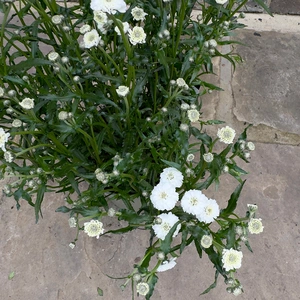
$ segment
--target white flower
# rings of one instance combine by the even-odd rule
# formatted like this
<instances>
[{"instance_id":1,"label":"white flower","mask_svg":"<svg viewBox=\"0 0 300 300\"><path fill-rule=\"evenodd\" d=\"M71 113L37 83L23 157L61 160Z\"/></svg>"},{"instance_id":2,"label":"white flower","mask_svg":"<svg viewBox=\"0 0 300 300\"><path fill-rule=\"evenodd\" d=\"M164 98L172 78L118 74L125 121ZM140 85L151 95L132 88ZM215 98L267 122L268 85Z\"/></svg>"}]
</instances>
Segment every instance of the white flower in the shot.
<instances>
[{"instance_id":1,"label":"white flower","mask_svg":"<svg viewBox=\"0 0 300 300\"><path fill-rule=\"evenodd\" d=\"M233 129L228 126L218 129L217 137L218 136L220 140L220 141L225 143L226 144L231 144L233 142L235 135L236 134L234 129Z\"/></svg>"},{"instance_id":2,"label":"white flower","mask_svg":"<svg viewBox=\"0 0 300 300\"><path fill-rule=\"evenodd\" d=\"M92 29L92 30L84 34L83 39L83 41L84 47L89 49L93 47L93 46L97 46L99 43L101 38L100 37L98 33L95 29Z\"/></svg>"},{"instance_id":3,"label":"white flower","mask_svg":"<svg viewBox=\"0 0 300 300\"><path fill-rule=\"evenodd\" d=\"M255 150L255 146L253 142L248 142L246 145L247 149L250 151L254 151Z\"/></svg>"},{"instance_id":4,"label":"white flower","mask_svg":"<svg viewBox=\"0 0 300 300\"><path fill-rule=\"evenodd\" d=\"M221 5L225 4L228 0L215 0L217 4L221 4Z\"/></svg>"},{"instance_id":5,"label":"white flower","mask_svg":"<svg viewBox=\"0 0 300 300\"><path fill-rule=\"evenodd\" d=\"M181 172L175 168L171 167L168 167L167 169L166 167L160 175L160 183L163 184L167 183L174 187L174 188L181 187L183 180L183 176Z\"/></svg>"},{"instance_id":6,"label":"white flower","mask_svg":"<svg viewBox=\"0 0 300 300\"><path fill-rule=\"evenodd\" d=\"M161 219L161 223L159 224L154 224L152 227L158 239L164 240L167 235L171 229L179 220L179 218L175 215L173 213L169 212L168 214L164 213L157 216L157 217ZM181 223L180 225L179 223L173 235L173 237L176 237L181 227Z\"/></svg>"},{"instance_id":7,"label":"white flower","mask_svg":"<svg viewBox=\"0 0 300 300\"><path fill-rule=\"evenodd\" d=\"M90 31L91 30L91 26L87 24L86 24L82 26L79 30L81 34L84 34Z\"/></svg>"},{"instance_id":8,"label":"white flower","mask_svg":"<svg viewBox=\"0 0 300 300\"><path fill-rule=\"evenodd\" d=\"M90 237L95 237L98 239L101 233L102 235L104 231L103 227L103 223L97 220L92 220L89 222L85 222L84 225L84 232Z\"/></svg>"},{"instance_id":9,"label":"white flower","mask_svg":"<svg viewBox=\"0 0 300 300\"><path fill-rule=\"evenodd\" d=\"M107 214L109 217L112 217L116 215L116 212L114 208L109 208Z\"/></svg>"},{"instance_id":10,"label":"white flower","mask_svg":"<svg viewBox=\"0 0 300 300\"><path fill-rule=\"evenodd\" d=\"M181 123L179 129L184 132L187 132L189 129L189 125L187 124Z\"/></svg>"},{"instance_id":11,"label":"white flower","mask_svg":"<svg viewBox=\"0 0 300 300\"><path fill-rule=\"evenodd\" d=\"M238 295L242 294L243 291L241 286L237 286L239 287L234 288L232 293L233 293L234 296L240 296Z\"/></svg>"},{"instance_id":12,"label":"white flower","mask_svg":"<svg viewBox=\"0 0 300 300\"><path fill-rule=\"evenodd\" d=\"M210 153L207 153L203 154L203 157L204 161L209 163L212 162L214 157L212 153L208 152Z\"/></svg>"},{"instance_id":13,"label":"white flower","mask_svg":"<svg viewBox=\"0 0 300 300\"><path fill-rule=\"evenodd\" d=\"M187 161L189 162L193 161L195 157L194 154L191 153L187 155Z\"/></svg>"},{"instance_id":14,"label":"white flower","mask_svg":"<svg viewBox=\"0 0 300 300\"><path fill-rule=\"evenodd\" d=\"M137 293L140 295L145 296L149 293L150 289L148 284L144 282L141 282L137 284L136 289Z\"/></svg>"},{"instance_id":15,"label":"white flower","mask_svg":"<svg viewBox=\"0 0 300 300\"><path fill-rule=\"evenodd\" d=\"M123 85L119 86L116 90L117 94L121 97L125 97L129 92L129 88L125 86L121 86Z\"/></svg>"},{"instance_id":16,"label":"white flower","mask_svg":"<svg viewBox=\"0 0 300 300\"><path fill-rule=\"evenodd\" d=\"M181 205L184 212L189 213L196 215L200 213L203 208L203 204L208 200L206 196L199 190L191 189L193 190L186 191L183 196L181 200Z\"/></svg>"},{"instance_id":17,"label":"white flower","mask_svg":"<svg viewBox=\"0 0 300 300\"><path fill-rule=\"evenodd\" d=\"M236 226L235 231L236 234L238 235L242 235L244 233L243 229L244 228L240 226Z\"/></svg>"},{"instance_id":18,"label":"white flower","mask_svg":"<svg viewBox=\"0 0 300 300\"><path fill-rule=\"evenodd\" d=\"M48 54L48 58L49 60L54 62L55 61L59 58L59 54L57 52L53 51Z\"/></svg>"},{"instance_id":19,"label":"white flower","mask_svg":"<svg viewBox=\"0 0 300 300\"><path fill-rule=\"evenodd\" d=\"M248 224L248 229L251 234L258 234L262 232L263 232L264 226L263 227L260 217L259 219L255 218L254 218L250 219L250 220Z\"/></svg>"},{"instance_id":20,"label":"white flower","mask_svg":"<svg viewBox=\"0 0 300 300\"><path fill-rule=\"evenodd\" d=\"M179 196L175 189L171 184L165 183L160 183L154 187L151 193L150 198L151 201L153 205L156 209L163 210L170 210L174 208L179 198Z\"/></svg>"},{"instance_id":21,"label":"white flower","mask_svg":"<svg viewBox=\"0 0 300 300\"><path fill-rule=\"evenodd\" d=\"M95 173L96 179L104 184L107 184L108 180L108 176L107 173L103 172L102 170L98 168L98 169L95 170Z\"/></svg>"},{"instance_id":22,"label":"white flower","mask_svg":"<svg viewBox=\"0 0 300 300\"><path fill-rule=\"evenodd\" d=\"M8 151L7 150L4 154L4 158L6 162L11 163L14 159L14 157L12 153Z\"/></svg>"},{"instance_id":23,"label":"white flower","mask_svg":"<svg viewBox=\"0 0 300 300\"><path fill-rule=\"evenodd\" d=\"M33 108L34 108L34 99L30 98L25 98L19 103L21 107L27 110L29 110Z\"/></svg>"},{"instance_id":24,"label":"white flower","mask_svg":"<svg viewBox=\"0 0 300 300\"><path fill-rule=\"evenodd\" d=\"M102 11L111 14L115 14L118 10L118 12L125 13L127 8L124 0L92 0L90 6L92 10L97 11Z\"/></svg>"},{"instance_id":25,"label":"white flower","mask_svg":"<svg viewBox=\"0 0 300 300\"><path fill-rule=\"evenodd\" d=\"M58 115L58 119L61 120L67 120L69 116L68 112L64 111L60 111Z\"/></svg>"},{"instance_id":26,"label":"white flower","mask_svg":"<svg viewBox=\"0 0 300 300\"><path fill-rule=\"evenodd\" d=\"M128 22L122 22L123 30L124 34L127 33L130 27ZM116 33L118 34L116 35L121 35L120 29L116 26L115 29L114 27Z\"/></svg>"},{"instance_id":27,"label":"white flower","mask_svg":"<svg viewBox=\"0 0 300 300\"><path fill-rule=\"evenodd\" d=\"M178 78L176 81L177 86L185 89L188 89L188 86L183 78Z\"/></svg>"},{"instance_id":28,"label":"white flower","mask_svg":"<svg viewBox=\"0 0 300 300\"><path fill-rule=\"evenodd\" d=\"M205 248L209 248L212 244L213 239L212 238L210 235L203 235L201 239L201 243L200 241L202 247Z\"/></svg>"},{"instance_id":29,"label":"white flower","mask_svg":"<svg viewBox=\"0 0 300 300\"><path fill-rule=\"evenodd\" d=\"M182 103L181 105L181 109L184 110L188 110L190 107L190 105L186 103Z\"/></svg>"},{"instance_id":30,"label":"white flower","mask_svg":"<svg viewBox=\"0 0 300 300\"><path fill-rule=\"evenodd\" d=\"M97 25L101 24L100 25L106 24L108 22L108 18L106 13L102 11L94 11L93 13L94 17L94 21L98 24Z\"/></svg>"},{"instance_id":31,"label":"white flower","mask_svg":"<svg viewBox=\"0 0 300 300\"><path fill-rule=\"evenodd\" d=\"M188 113L188 117L191 122L195 122L199 120L200 114L196 109L191 109L186 113Z\"/></svg>"},{"instance_id":32,"label":"white flower","mask_svg":"<svg viewBox=\"0 0 300 300\"><path fill-rule=\"evenodd\" d=\"M21 127L22 125L22 121L21 121L18 119L14 119L12 123L12 127L17 128Z\"/></svg>"},{"instance_id":33,"label":"white flower","mask_svg":"<svg viewBox=\"0 0 300 300\"><path fill-rule=\"evenodd\" d=\"M157 269L157 272L163 272L171 269L175 267L176 263L176 258L173 257L169 260L167 260L163 262L162 263Z\"/></svg>"},{"instance_id":34,"label":"white flower","mask_svg":"<svg viewBox=\"0 0 300 300\"><path fill-rule=\"evenodd\" d=\"M202 205L200 212L197 215L198 220L205 223L210 223L214 221L215 218L219 216L220 211L219 206L216 201L217 200L211 199L207 199Z\"/></svg>"},{"instance_id":35,"label":"white flower","mask_svg":"<svg viewBox=\"0 0 300 300\"><path fill-rule=\"evenodd\" d=\"M145 43L146 41L146 33L145 33L143 28L142 27L135 26L132 30L130 29L128 30L129 34L129 39L131 43L131 44L135 45Z\"/></svg>"},{"instance_id":36,"label":"white flower","mask_svg":"<svg viewBox=\"0 0 300 300\"><path fill-rule=\"evenodd\" d=\"M209 46L212 48L216 48L217 46L217 42L213 39L212 39L208 41Z\"/></svg>"},{"instance_id":37,"label":"white flower","mask_svg":"<svg viewBox=\"0 0 300 300\"><path fill-rule=\"evenodd\" d=\"M254 204L247 204L247 206L250 212L256 212L258 208L258 206Z\"/></svg>"},{"instance_id":38,"label":"white flower","mask_svg":"<svg viewBox=\"0 0 300 300\"><path fill-rule=\"evenodd\" d=\"M222 261L224 269L228 272L229 271L235 269L240 269L243 256L243 255L241 251L238 251L232 248L230 249L223 249L222 256Z\"/></svg>"},{"instance_id":39,"label":"white flower","mask_svg":"<svg viewBox=\"0 0 300 300\"><path fill-rule=\"evenodd\" d=\"M70 217L72 218L69 218L68 223L69 223L69 227L71 228L75 228L77 225L76 219L74 217Z\"/></svg>"},{"instance_id":40,"label":"white flower","mask_svg":"<svg viewBox=\"0 0 300 300\"><path fill-rule=\"evenodd\" d=\"M75 244L74 243L70 243L69 246L72 250L73 249L75 248Z\"/></svg>"},{"instance_id":41,"label":"white flower","mask_svg":"<svg viewBox=\"0 0 300 300\"><path fill-rule=\"evenodd\" d=\"M131 12L132 15L134 20L138 21L142 21L144 20L146 15L147 15L149 14L145 13L143 9L138 7L134 7Z\"/></svg>"},{"instance_id":42,"label":"white flower","mask_svg":"<svg viewBox=\"0 0 300 300\"><path fill-rule=\"evenodd\" d=\"M1 86L0 88L0 97L3 97L4 95L4 90Z\"/></svg>"},{"instance_id":43,"label":"white flower","mask_svg":"<svg viewBox=\"0 0 300 300\"><path fill-rule=\"evenodd\" d=\"M52 23L56 25L61 24L64 18L64 16L62 15L53 15L51 19Z\"/></svg>"}]
</instances>

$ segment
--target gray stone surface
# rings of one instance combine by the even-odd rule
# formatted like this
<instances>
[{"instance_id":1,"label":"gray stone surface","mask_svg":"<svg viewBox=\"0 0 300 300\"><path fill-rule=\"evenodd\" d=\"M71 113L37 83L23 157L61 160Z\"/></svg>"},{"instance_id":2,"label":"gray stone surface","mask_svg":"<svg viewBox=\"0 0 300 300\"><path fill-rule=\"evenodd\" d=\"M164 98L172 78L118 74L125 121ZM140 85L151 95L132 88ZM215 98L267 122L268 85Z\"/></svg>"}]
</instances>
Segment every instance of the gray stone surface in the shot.
<instances>
[{"instance_id":1,"label":"gray stone surface","mask_svg":"<svg viewBox=\"0 0 300 300\"><path fill-rule=\"evenodd\" d=\"M49 195L44 204L44 217L36 226L32 209L24 202L19 212L15 210L14 201L6 198L2 201L0 213L1 226L0 259L1 268L0 279L0 288L3 300L43 299L52 300L63 300L100 299L95 288L100 287L105 291L103 299L130 300L130 286L122 292L119 286L125 281L108 278L105 274L116 277L124 276L131 272L133 264L138 261L147 246L148 235L142 230L122 236L103 236L99 240L88 238L83 232L75 249L71 250L68 246L75 236L74 229L68 228L67 215L53 212L58 206L64 203L61 196ZM256 203L259 207L259 215L263 220L265 229L263 234L250 237L253 254L245 249L242 268L238 271L237 276L244 286L245 292L239 299L245 300L254 299L261 300L282 299L297 300L300 292L298 280L300 250L299 207L299 196L300 191L298 179L299 171L295 166L300 165L300 147L258 144L252 155L252 163L244 166L250 173L238 207L239 214L243 214L248 203ZM213 281L214 272L207 258L199 259L194 248L190 246L179 259L176 267L172 270L160 274L153 300L177 300L186 299L197 300L200 293ZM211 189L205 193L221 202L225 203L237 182L228 175L224 175L219 191ZM217 288L199 299L231 300L232 296L226 293L224 284L221 277ZM106 219L105 224L106 228L117 225ZM16 272L13 280L8 280L8 275L12 271Z\"/></svg>"},{"instance_id":2,"label":"gray stone surface","mask_svg":"<svg viewBox=\"0 0 300 300\"><path fill-rule=\"evenodd\" d=\"M239 120L255 124L253 125L263 124L280 130L286 132L300 134L300 95L299 87L300 67L300 62L299 58L300 54L299 42L300 34L282 34L274 32L263 32L259 33L244 30L239 32L239 38L246 46L238 46L237 50L246 62L237 68L232 81L232 86L235 103L234 113Z\"/></svg>"},{"instance_id":3,"label":"gray stone surface","mask_svg":"<svg viewBox=\"0 0 300 300\"><path fill-rule=\"evenodd\" d=\"M272 12L272 13L281 14L288 14L299 15L300 13L300 1L298 0L272 0L271 3L270 8Z\"/></svg>"}]
</instances>

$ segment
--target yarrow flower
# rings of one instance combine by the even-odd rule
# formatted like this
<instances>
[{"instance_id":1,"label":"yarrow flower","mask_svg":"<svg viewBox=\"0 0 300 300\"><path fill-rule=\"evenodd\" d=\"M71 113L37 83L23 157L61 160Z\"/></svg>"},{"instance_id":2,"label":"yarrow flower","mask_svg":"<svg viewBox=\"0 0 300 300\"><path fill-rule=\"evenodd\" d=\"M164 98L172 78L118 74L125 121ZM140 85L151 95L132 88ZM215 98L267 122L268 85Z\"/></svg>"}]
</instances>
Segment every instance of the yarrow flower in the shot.
<instances>
[{"instance_id":1,"label":"yarrow flower","mask_svg":"<svg viewBox=\"0 0 300 300\"><path fill-rule=\"evenodd\" d=\"M125 13L127 9L126 4L124 0L92 0L90 6L92 10L97 11L102 11L111 14L115 14L118 10L118 12Z\"/></svg>"},{"instance_id":2,"label":"yarrow flower","mask_svg":"<svg viewBox=\"0 0 300 300\"><path fill-rule=\"evenodd\" d=\"M183 176L181 172L175 168L171 167L167 168L166 167L160 175L160 183L162 184L166 183L169 184L175 188L177 188L181 187L183 180Z\"/></svg>"},{"instance_id":3,"label":"yarrow flower","mask_svg":"<svg viewBox=\"0 0 300 300\"><path fill-rule=\"evenodd\" d=\"M104 231L103 227L103 223L97 220L92 220L89 222L85 222L84 225L84 232L90 237L95 237L98 239L101 233L102 235Z\"/></svg>"},{"instance_id":4,"label":"yarrow flower","mask_svg":"<svg viewBox=\"0 0 300 300\"><path fill-rule=\"evenodd\" d=\"M130 28L128 31L129 35L128 33L129 39L131 44L135 45L140 44L142 44L146 42L146 33L145 33L143 28L141 27L136 26L131 30Z\"/></svg>"},{"instance_id":5,"label":"yarrow flower","mask_svg":"<svg viewBox=\"0 0 300 300\"><path fill-rule=\"evenodd\" d=\"M62 120L66 120L70 117L69 116L68 112L64 111L60 111L58 115L58 119L64 121Z\"/></svg>"},{"instance_id":6,"label":"yarrow flower","mask_svg":"<svg viewBox=\"0 0 300 300\"><path fill-rule=\"evenodd\" d=\"M191 189L193 190L186 191L183 196L181 200L181 205L184 212L192 214L196 215L200 213L200 212L203 208L203 204L208 200L206 196L199 190Z\"/></svg>"},{"instance_id":7,"label":"yarrow flower","mask_svg":"<svg viewBox=\"0 0 300 300\"><path fill-rule=\"evenodd\" d=\"M93 47L93 46L97 46L99 43L101 38L100 37L98 33L95 29L92 29L92 30L84 34L83 39L83 43L85 48L89 49Z\"/></svg>"},{"instance_id":8,"label":"yarrow flower","mask_svg":"<svg viewBox=\"0 0 300 300\"><path fill-rule=\"evenodd\" d=\"M221 4L221 5L225 4L228 0L215 0L217 4Z\"/></svg>"},{"instance_id":9,"label":"yarrow flower","mask_svg":"<svg viewBox=\"0 0 300 300\"><path fill-rule=\"evenodd\" d=\"M124 33L127 33L130 27L128 22L122 22L123 30ZM118 34L116 35L121 35L120 29L116 26L115 25L115 29L114 27L116 33Z\"/></svg>"},{"instance_id":10,"label":"yarrow flower","mask_svg":"<svg viewBox=\"0 0 300 300\"><path fill-rule=\"evenodd\" d=\"M200 114L196 109L191 109L187 111L189 120L192 122L195 122L199 120Z\"/></svg>"},{"instance_id":11,"label":"yarrow flower","mask_svg":"<svg viewBox=\"0 0 300 300\"><path fill-rule=\"evenodd\" d=\"M185 89L188 89L188 86L183 78L178 78L176 81L177 86Z\"/></svg>"},{"instance_id":12,"label":"yarrow flower","mask_svg":"<svg viewBox=\"0 0 300 300\"><path fill-rule=\"evenodd\" d=\"M218 131L217 135L221 142L225 143L226 144L231 144L233 142L236 132L235 134L235 130L228 126L227 126L220 129L218 129Z\"/></svg>"},{"instance_id":13,"label":"yarrow flower","mask_svg":"<svg viewBox=\"0 0 300 300\"><path fill-rule=\"evenodd\" d=\"M69 227L71 228L75 228L77 225L76 219L74 217L70 217L72 218L69 218L68 223L69 223Z\"/></svg>"},{"instance_id":14,"label":"yarrow flower","mask_svg":"<svg viewBox=\"0 0 300 300\"><path fill-rule=\"evenodd\" d=\"M189 129L189 125L184 123L181 123L179 127L180 130L184 132L187 132Z\"/></svg>"},{"instance_id":15,"label":"yarrow flower","mask_svg":"<svg viewBox=\"0 0 300 300\"><path fill-rule=\"evenodd\" d=\"M260 217L259 219L255 218L254 218L250 219L250 220L248 224L248 229L251 234L258 234L262 232L263 232L264 226L263 227Z\"/></svg>"},{"instance_id":16,"label":"yarrow flower","mask_svg":"<svg viewBox=\"0 0 300 300\"><path fill-rule=\"evenodd\" d=\"M161 223L159 224L154 224L152 227L154 231L154 232L159 239L164 240L167 235L171 229L179 220L179 218L175 215L173 213L169 212L168 214L164 213L157 216L157 218L159 218L161 219ZM179 223L173 235L173 237L176 237L181 227L181 223L180 225Z\"/></svg>"},{"instance_id":17,"label":"yarrow flower","mask_svg":"<svg viewBox=\"0 0 300 300\"><path fill-rule=\"evenodd\" d=\"M53 62L57 60L59 58L59 54L57 52L53 51L48 54L48 59Z\"/></svg>"},{"instance_id":18,"label":"yarrow flower","mask_svg":"<svg viewBox=\"0 0 300 300\"><path fill-rule=\"evenodd\" d=\"M104 184L107 184L108 182L108 177L107 173L103 172L101 169L97 168L95 171L95 173L96 179Z\"/></svg>"},{"instance_id":19,"label":"yarrow flower","mask_svg":"<svg viewBox=\"0 0 300 300\"><path fill-rule=\"evenodd\" d=\"M209 248L212 244L213 239L212 238L210 235L203 235L200 242L202 247L205 248Z\"/></svg>"},{"instance_id":20,"label":"yarrow flower","mask_svg":"<svg viewBox=\"0 0 300 300\"><path fill-rule=\"evenodd\" d=\"M145 13L143 9L138 7L134 7L131 12L132 15L134 20L138 21L142 21L145 20L145 16L149 14Z\"/></svg>"},{"instance_id":21,"label":"yarrow flower","mask_svg":"<svg viewBox=\"0 0 300 300\"><path fill-rule=\"evenodd\" d=\"M214 155L213 154L209 152L210 153L207 153L203 154L203 157L204 161L209 163L213 161Z\"/></svg>"},{"instance_id":22,"label":"yarrow flower","mask_svg":"<svg viewBox=\"0 0 300 300\"><path fill-rule=\"evenodd\" d=\"M250 151L254 151L255 150L255 146L253 142L248 142L246 145L247 149Z\"/></svg>"},{"instance_id":23,"label":"yarrow flower","mask_svg":"<svg viewBox=\"0 0 300 300\"><path fill-rule=\"evenodd\" d=\"M117 94L121 97L125 97L129 92L129 88L126 86L121 86L123 85L119 86L116 90Z\"/></svg>"},{"instance_id":24,"label":"yarrow flower","mask_svg":"<svg viewBox=\"0 0 300 300\"><path fill-rule=\"evenodd\" d=\"M157 269L157 272L163 272L171 269L174 268L177 263L176 262L176 258L173 257L169 260L167 260L163 262L162 263Z\"/></svg>"},{"instance_id":25,"label":"yarrow flower","mask_svg":"<svg viewBox=\"0 0 300 300\"><path fill-rule=\"evenodd\" d=\"M141 282L137 284L136 289L137 293L140 295L145 296L149 293L150 289L148 284L144 282Z\"/></svg>"},{"instance_id":26,"label":"yarrow flower","mask_svg":"<svg viewBox=\"0 0 300 300\"><path fill-rule=\"evenodd\" d=\"M81 34L84 34L90 31L91 30L91 26L87 24L86 24L82 26L79 30Z\"/></svg>"},{"instance_id":27,"label":"yarrow flower","mask_svg":"<svg viewBox=\"0 0 300 300\"><path fill-rule=\"evenodd\" d=\"M13 162L14 158L14 156L10 151L6 151L5 153L4 151L4 157L5 161L9 163Z\"/></svg>"},{"instance_id":28,"label":"yarrow flower","mask_svg":"<svg viewBox=\"0 0 300 300\"><path fill-rule=\"evenodd\" d=\"M227 272L231 270L238 269L241 267L241 263L242 261L243 255L241 251L238 251L232 248L230 249L223 249L222 256L222 260L223 266L224 268Z\"/></svg>"},{"instance_id":29,"label":"yarrow flower","mask_svg":"<svg viewBox=\"0 0 300 300\"><path fill-rule=\"evenodd\" d=\"M64 18L64 16L62 15L55 15L53 16L52 16L51 20L53 24L57 25L61 24Z\"/></svg>"},{"instance_id":30,"label":"yarrow flower","mask_svg":"<svg viewBox=\"0 0 300 300\"><path fill-rule=\"evenodd\" d=\"M160 183L155 186L152 191L150 197L150 199L153 205L156 209L163 210L170 210L174 208L179 198L178 194L175 190L174 186L165 182L164 183Z\"/></svg>"},{"instance_id":31,"label":"yarrow flower","mask_svg":"<svg viewBox=\"0 0 300 300\"><path fill-rule=\"evenodd\" d=\"M206 199L204 203L202 203L202 206L200 211L197 215L198 220L205 223L210 223L214 221L214 219L218 217L220 212L219 206L216 201L217 200L211 199Z\"/></svg>"},{"instance_id":32,"label":"yarrow flower","mask_svg":"<svg viewBox=\"0 0 300 300\"><path fill-rule=\"evenodd\" d=\"M25 98L19 103L21 107L27 110L29 110L33 108L34 108L34 99L30 98Z\"/></svg>"},{"instance_id":33,"label":"yarrow flower","mask_svg":"<svg viewBox=\"0 0 300 300\"><path fill-rule=\"evenodd\" d=\"M21 127L22 125L22 121L18 119L14 119L12 123L12 127L17 128Z\"/></svg>"},{"instance_id":34,"label":"yarrow flower","mask_svg":"<svg viewBox=\"0 0 300 300\"><path fill-rule=\"evenodd\" d=\"M194 154L191 153L187 155L187 161L189 162L193 161L195 157Z\"/></svg>"}]
</instances>

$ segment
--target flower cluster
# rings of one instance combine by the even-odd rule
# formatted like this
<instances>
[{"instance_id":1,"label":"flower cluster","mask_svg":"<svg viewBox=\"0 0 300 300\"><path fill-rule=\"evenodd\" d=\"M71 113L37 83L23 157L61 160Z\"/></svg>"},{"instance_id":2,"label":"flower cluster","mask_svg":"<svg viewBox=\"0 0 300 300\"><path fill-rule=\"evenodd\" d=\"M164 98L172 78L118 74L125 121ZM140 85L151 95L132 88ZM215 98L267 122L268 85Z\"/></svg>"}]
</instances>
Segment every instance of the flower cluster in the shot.
<instances>
[{"instance_id":1,"label":"flower cluster","mask_svg":"<svg viewBox=\"0 0 300 300\"><path fill-rule=\"evenodd\" d=\"M221 46L234 44L232 31L243 26L233 12L248 0L177 1L81 0L66 6L58 1L31 2L30 8L23 9L24 0L20 2L20 15L12 11L15 7L12 1L4 1L1 7L3 23L0 29L0 177L10 180L2 187L5 194L15 199L19 208L22 199L35 206L36 222L42 210L46 191L65 193L65 204L56 210L69 214L67 225L76 233L76 238L68 245L74 249L81 230L91 238L101 239L104 234L122 233L139 228L149 230L150 243L140 263L136 263L124 286L131 281L134 292L148 299L152 296L158 273L171 269L176 265L177 259L188 245L195 245L199 255L208 254L217 271L228 283L228 291L238 296L244 289L233 275L241 265L243 247L250 249L249 238L264 231L262 220L256 216L257 205L248 205L246 217L240 218L235 211L244 183L243 176L248 173L239 166L240 159L249 162L256 145L247 139L247 127L238 137L236 130L226 125L220 127L216 136L208 135L205 127L224 123L219 120L207 120L202 110L203 95L220 89L207 81L205 74L214 74L215 57L225 57L231 62L241 59L235 52L222 53ZM206 196L206 190L213 184L220 185L224 176L233 176L237 181L237 187L228 200L223 195L215 195L217 201ZM126 223L126 227L107 231L104 217L114 218ZM192 12L197 1L202 11L195 20ZM227 200L228 205L220 210L219 204ZM122 202L122 209L116 209L115 201Z\"/></svg>"}]
</instances>

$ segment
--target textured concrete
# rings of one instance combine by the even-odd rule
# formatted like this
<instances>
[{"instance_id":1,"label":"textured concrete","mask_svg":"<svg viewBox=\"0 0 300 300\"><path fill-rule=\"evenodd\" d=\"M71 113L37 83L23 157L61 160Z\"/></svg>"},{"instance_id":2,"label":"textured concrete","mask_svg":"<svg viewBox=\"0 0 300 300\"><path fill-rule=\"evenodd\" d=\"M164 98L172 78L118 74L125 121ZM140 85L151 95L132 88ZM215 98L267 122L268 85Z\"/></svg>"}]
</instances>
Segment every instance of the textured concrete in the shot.
<instances>
[{"instance_id":1,"label":"textured concrete","mask_svg":"<svg viewBox=\"0 0 300 300\"><path fill-rule=\"evenodd\" d=\"M285 14L300 15L300 1L298 0L272 0L271 3L270 8L272 12L272 13L281 14Z\"/></svg>"},{"instance_id":2,"label":"textured concrete","mask_svg":"<svg viewBox=\"0 0 300 300\"><path fill-rule=\"evenodd\" d=\"M236 72L232 74L231 66L223 59L215 61L216 66L215 70L220 72L220 78L218 82L225 91L208 95L203 98L204 118L225 120L239 132L243 129L245 121L256 124L249 131L250 139L256 142L256 150L252 153L251 164L241 164L250 173L238 206L238 212L243 215L248 203L256 203L259 207L258 217L262 218L265 228L262 234L249 237L254 254L245 249L242 267L237 273L237 277L244 286L245 293L238 298L244 300L277 300L282 299L295 300L299 299L300 287L298 282L300 261L299 196L300 135L298 82L299 78L299 36L296 32L283 34L278 31L266 32L263 27L256 27L255 23L248 27L252 30L240 31L237 37L247 42L251 47L238 48L246 63L237 67ZM0 300L79 300L84 299L127 300L131 299L130 285L122 292L119 286L125 281L111 279L106 276L121 277L131 272L133 264L139 260L147 246L148 236L146 232L138 230L122 236L105 236L98 239L88 238L82 231L76 247L72 250L68 245L75 237L75 230L68 227L68 215L54 212L57 207L64 204L63 195L47 195L43 207L44 218L36 226L32 207L22 201L20 211L16 211L14 200L0 197L0 223L1 229L0 252ZM190 246L178 260L178 264L174 269L160 274L153 300L179 300L184 299L223 300L236 299L225 291L226 287L221 278L216 289L201 297L198 296L213 280L214 272L207 258L199 259L193 246ZM206 194L224 204L237 183L228 175L223 175L219 191L211 189ZM107 217L104 221L105 228L113 228L121 225ZM97 287L103 288L104 297L97 296ZM14 278L9 281L8 276L12 271L16 272ZM0 180L0 188L6 183ZM259 15L264 21L267 16ZM261 35L253 35L254 31ZM261 26L261 20L256 23Z\"/></svg>"},{"instance_id":3,"label":"textured concrete","mask_svg":"<svg viewBox=\"0 0 300 300\"><path fill-rule=\"evenodd\" d=\"M294 133L300 133L300 95L298 78L300 77L300 53L299 42L300 34L280 34L276 32L264 32L258 33L254 31L244 31L239 33L239 39L247 46L237 46L237 50L246 62L237 68L235 74L232 84L234 97L236 101L234 112L239 120L249 122L255 125L262 124L287 132Z\"/></svg>"}]
</instances>

